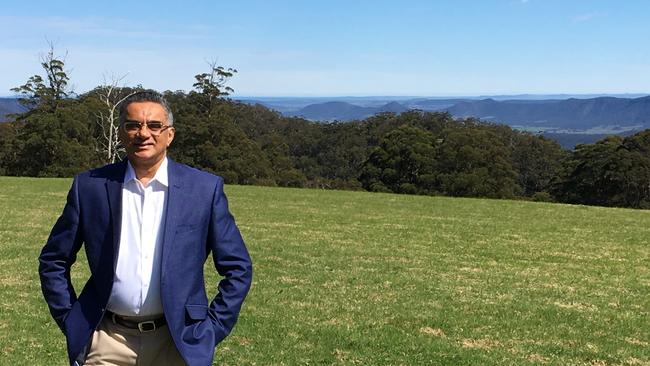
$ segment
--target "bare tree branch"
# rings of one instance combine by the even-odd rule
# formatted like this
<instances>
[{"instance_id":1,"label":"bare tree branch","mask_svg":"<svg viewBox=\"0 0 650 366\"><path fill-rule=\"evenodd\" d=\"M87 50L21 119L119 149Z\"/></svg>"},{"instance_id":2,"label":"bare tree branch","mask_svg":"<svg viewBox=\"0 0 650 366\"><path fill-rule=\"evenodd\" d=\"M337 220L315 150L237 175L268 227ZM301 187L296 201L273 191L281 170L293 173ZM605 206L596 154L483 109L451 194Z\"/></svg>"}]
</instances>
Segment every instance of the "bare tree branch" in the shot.
<instances>
[{"instance_id":1,"label":"bare tree branch","mask_svg":"<svg viewBox=\"0 0 650 366\"><path fill-rule=\"evenodd\" d=\"M120 157L120 153L124 151L119 140L119 107L122 102L135 93L133 91L125 93L123 81L126 78L127 74L120 76L111 75L109 78L104 74L102 86L98 90L97 94L100 101L104 106L104 110L96 115L97 119L97 123L101 126L103 139L101 151L104 155L107 163L115 163Z\"/></svg>"}]
</instances>

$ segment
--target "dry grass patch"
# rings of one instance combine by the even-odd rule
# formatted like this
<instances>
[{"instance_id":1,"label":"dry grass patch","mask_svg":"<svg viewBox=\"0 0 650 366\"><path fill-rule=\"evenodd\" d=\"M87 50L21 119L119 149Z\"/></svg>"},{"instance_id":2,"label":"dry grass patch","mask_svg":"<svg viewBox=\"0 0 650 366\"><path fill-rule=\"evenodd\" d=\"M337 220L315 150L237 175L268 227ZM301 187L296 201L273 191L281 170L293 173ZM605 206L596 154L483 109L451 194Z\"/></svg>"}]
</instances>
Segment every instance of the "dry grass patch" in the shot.
<instances>
[{"instance_id":1,"label":"dry grass patch","mask_svg":"<svg viewBox=\"0 0 650 366\"><path fill-rule=\"evenodd\" d=\"M598 311L598 307L592 304L581 303L577 302L561 303L563 302L555 301L557 302L553 302L553 305L564 309L568 309L580 311L585 311L594 312Z\"/></svg>"},{"instance_id":2,"label":"dry grass patch","mask_svg":"<svg viewBox=\"0 0 650 366\"><path fill-rule=\"evenodd\" d=\"M635 338L627 337L625 339L626 343L627 342L634 345L638 345L640 346L647 347L650 345L648 342L639 340ZM650 350L648 350L649 351L650 353Z\"/></svg>"},{"instance_id":3,"label":"dry grass patch","mask_svg":"<svg viewBox=\"0 0 650 366\"><path fill-rule=\"evenodd\" d=\"M641 360L637 358L631 357L626 360L626 364L628 365L639 366L650 366L650 360Z\"/></svg>"},{"instance_id":4,"label":"dry grass patch","mask_svg":"<svg viewBox=\"0 0 650 366\"><path fill-rule=\"evenodd\" d=\"M550 359L541 355L537 354L531 354L526 357L527 360L534 363L540 363L544 364L549 362Z\"/></svg>"},{"instance_id":5,"label":"dry grass patch","mask_svg":"<svg viewBox=\"0 0 650 366\"><path fill-rule=\"evenodd\" d=\"M436 328L427 327L423 327L418 330L422 333L427 334L438 337L445 338L446 336L442 329Z\"/></svg>"},{"instance_id":6,"label":"dry grass patch","mask_svg":"<svg viewBox=\"0 0 650 366\"><path fill-rule=\"evenodd\" d=\"M498 340L487 339L464 339L460 342L463 348L478 349L488 350L491 349L496 348L501 346L501 344Z\"/></svg>"}]
</instances>

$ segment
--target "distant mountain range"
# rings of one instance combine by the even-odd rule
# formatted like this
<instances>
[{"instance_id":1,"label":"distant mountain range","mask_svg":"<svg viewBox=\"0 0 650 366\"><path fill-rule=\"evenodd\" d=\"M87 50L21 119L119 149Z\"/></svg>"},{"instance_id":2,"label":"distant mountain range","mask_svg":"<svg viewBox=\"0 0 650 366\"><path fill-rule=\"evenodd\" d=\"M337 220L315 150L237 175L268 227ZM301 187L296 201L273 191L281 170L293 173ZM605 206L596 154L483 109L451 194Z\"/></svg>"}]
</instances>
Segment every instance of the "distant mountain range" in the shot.
<instances>
[{"instance_id":1,"label":"distant mountain range","mask_svg":"<svg viewBox=\"0 0 650 366\"><path fill-rule=\"evenodd\" d=\"M378 107L368 107L360 106L345 102L339 101L334 101L316 104L311 104L302 108L298 111L294 113L285 111L285 115L303 117L310 120L323 121L348 121L358 119L363 119L379 113L386 112L401 113L407 111L409 108L395 101L387 103Z\"/></svg>"},{"instance_id":2,"label":"distant mountain range","mask_svg":"<svg viewBox=\"0 0 650 366\"><path fill-rule=\"evenodd\" d=\"M458 118L474 117L482 120L506 124L516 128L538 132L559 133L583 133L600 134L619 133L650 128L650 96L627 98L604 96L606 97L555 99L510 99L498 100L493 98L479 99L460 98L454 99L415 98L398 100L390 100L354 98L320 102L299 107L297 99L288 98L288 103L283 105L281 99L263 100L241 100L247 103L258 103L277 110L286 116L296 116L315 121L333 122L363 119L378 113L387 112L401 113L413 109L448 112Z\"/></svg>"},{"instance_id":3,"label":"distant mountain range","mask_svg":"<svg viewBox=\"0 0 650 366\"><path fill-rule=\"evenodd\" d=\"M476 117L484 120L501 122L512 126L516 126L560 130L590 130L599 129L605 131L615 131L645 128L650 128L650 97L630 98L599 97L590 99L582 99L523 101L519 100L496 101L492 99L476 101L462 101L444 110L457 117Z\"/></svg>"},{"instance_id":4,"label":"distant mountain range","mask_svg":"<svg viewBox=\"0 0 650 366\"><path fill-rule=\"evenodd\" d=\"M4 122L12 119L8 116L11 114L22 113L28 110L24 106L19 103L17 98L0 98L0 122Z\"/></svg>"}]
</instances>

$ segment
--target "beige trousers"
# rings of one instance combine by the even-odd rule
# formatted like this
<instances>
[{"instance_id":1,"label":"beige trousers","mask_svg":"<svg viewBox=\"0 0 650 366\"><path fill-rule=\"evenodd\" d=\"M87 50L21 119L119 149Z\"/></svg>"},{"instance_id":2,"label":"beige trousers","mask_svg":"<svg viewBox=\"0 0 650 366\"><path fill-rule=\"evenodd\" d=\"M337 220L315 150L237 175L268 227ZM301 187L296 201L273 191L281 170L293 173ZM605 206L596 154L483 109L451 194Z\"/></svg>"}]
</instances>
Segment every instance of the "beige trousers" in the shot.
<instances>
[{"instance_id":1,"label":"beige trousers","mask_svg":"<svg viewBox=\"0 0 650 366\"><path fill-rule=\"evenodd\" d=\"M163 326L155 331L142 333L137 329L130 329L114 323L109 317L105 317L93 335L89 351L84 365L91 366L105 365L112 366L150 366L181 366L185 364L174 344L167 326Z\"/></svg>"}]
</instances>

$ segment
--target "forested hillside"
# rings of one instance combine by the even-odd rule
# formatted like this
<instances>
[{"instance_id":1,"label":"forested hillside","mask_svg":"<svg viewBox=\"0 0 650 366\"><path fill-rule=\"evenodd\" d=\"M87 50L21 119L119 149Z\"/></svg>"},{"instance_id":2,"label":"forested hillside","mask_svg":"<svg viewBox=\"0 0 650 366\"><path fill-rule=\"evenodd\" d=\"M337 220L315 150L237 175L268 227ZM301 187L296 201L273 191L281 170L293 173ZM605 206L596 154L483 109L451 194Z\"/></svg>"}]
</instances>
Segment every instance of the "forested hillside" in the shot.
<instances>
[{"instance_id":1,"label":"forested hillside","mask_svg":"<svg viewBox=\"0 0 650 366\"><path fill-rule=\"evenodd\" d=\"M209 72L197 75L193 91L163 92L174 110L176 137L169 154L176 160L224 176L226 183L363 190L414 194L527 199L646 208L650 205L650 129L628 137L609 137L595 144L578 146L574 152L565 151L556 143L543 137L514 130L508 126L483 122L473 119L454 119L449 113L414 111L381 113L367 119L345 123L324 124L283 116L260 105L250 105L225 99L230 90L225 84L235 70L213 67ZM123 97L137 89L105 85L73 98L65 94L67 76L58 63L60 80L31 77L26 84L15 89L24 95L23 103L33 108L18 116L16 121L0 124L0 175L51 176L71 176L81 171L113 161L122 153L115 139L117 124L115 107Z\"/></svg>"}]
</instances>

